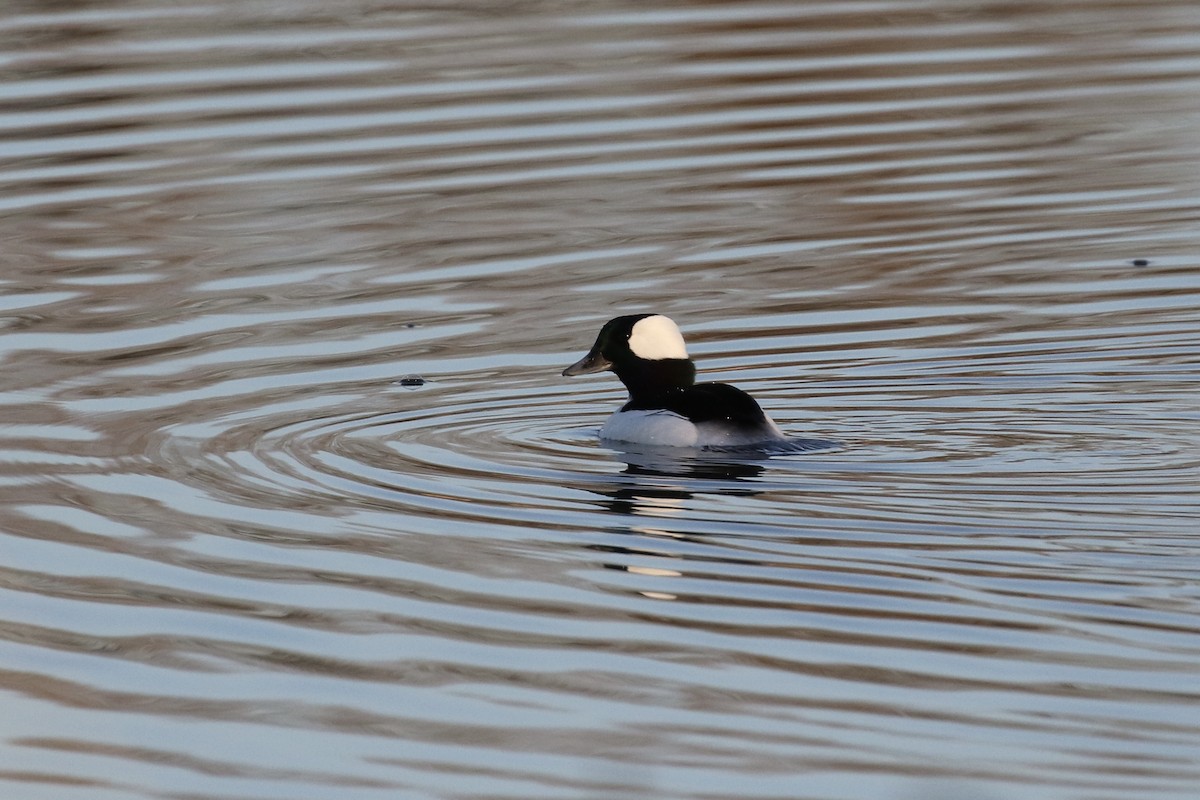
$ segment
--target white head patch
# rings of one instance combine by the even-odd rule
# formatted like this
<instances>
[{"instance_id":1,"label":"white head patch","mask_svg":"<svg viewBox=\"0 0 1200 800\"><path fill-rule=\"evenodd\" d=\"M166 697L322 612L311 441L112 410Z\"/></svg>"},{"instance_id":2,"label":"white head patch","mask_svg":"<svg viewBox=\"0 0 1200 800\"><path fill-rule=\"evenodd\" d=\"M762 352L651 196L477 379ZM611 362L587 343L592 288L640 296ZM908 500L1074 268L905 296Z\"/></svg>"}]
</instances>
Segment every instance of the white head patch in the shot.
<instances>
[{"instance_id":1,"label":"white head patch","mask_svg":"<svg viewBox=\"0 0 1200 800\"><path fill-rule=\"evenodd\" d=\"M629 343L631 351L638 357L651 360L670 359L687 359L688 357L683 337L675 323L667 317L660 315L653 315L640 320L632 327Z\"/></svg>"}]
</instances>

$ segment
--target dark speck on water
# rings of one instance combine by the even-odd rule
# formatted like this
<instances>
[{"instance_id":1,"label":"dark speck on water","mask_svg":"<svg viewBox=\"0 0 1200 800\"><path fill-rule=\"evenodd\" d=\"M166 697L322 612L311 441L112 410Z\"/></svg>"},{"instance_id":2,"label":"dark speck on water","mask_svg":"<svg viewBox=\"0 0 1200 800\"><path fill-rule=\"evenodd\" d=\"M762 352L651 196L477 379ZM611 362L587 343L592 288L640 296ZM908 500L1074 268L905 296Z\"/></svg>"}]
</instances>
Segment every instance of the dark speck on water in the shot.
<instances>
[{"instance_id":1,"label":"dark speck on water","mask_svg":"<svg viewBox=\"0 0 1200 800\"><path fill-rule=\"evenodd\" d=\"M1147 267L1150 263L1149 259L1141 258L1137 258L1132 261L1132 265L1136 267Z\"/></svg>"},{"instance_id":2,"label":"dark speck on water","mask_svg":"<svg viewBox=\"0 0 1200 800\"><path fill-rule=\"evenodd\" d=\"M403 377L398 380L399 385L405 387L416 387L423 386L426 382L422 377L414 375L409 375Z\"/></svg>"}]
</instances>

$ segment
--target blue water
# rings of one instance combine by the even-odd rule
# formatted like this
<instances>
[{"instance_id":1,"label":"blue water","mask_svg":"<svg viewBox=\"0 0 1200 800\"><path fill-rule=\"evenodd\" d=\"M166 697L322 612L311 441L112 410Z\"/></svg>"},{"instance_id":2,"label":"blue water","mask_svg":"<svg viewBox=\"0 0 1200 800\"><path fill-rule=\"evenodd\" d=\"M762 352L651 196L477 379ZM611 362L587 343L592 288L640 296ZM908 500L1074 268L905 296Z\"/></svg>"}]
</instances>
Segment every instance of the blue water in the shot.
<instances>
[{"instance_id":1,"label":"blue water","mask_svg":"<svg viewBox=\"0 0 1200 800\"><path fill-rule=\"evenodd\" d=\"M1200 783L1200 219L1198 158L1200 9L1182 0L977 7L947 2L543 6L217 3L18 5L0 12L0 658L0 796L38 800L157 798L799 798L803 800L1192 800ZM792 438L830 445L790 453L673 455L611 449L594 434L624 395L613 375L561 378L610 316L652 310L678 321L703 377L748 389Z\"/></svg>"}]
</instances>

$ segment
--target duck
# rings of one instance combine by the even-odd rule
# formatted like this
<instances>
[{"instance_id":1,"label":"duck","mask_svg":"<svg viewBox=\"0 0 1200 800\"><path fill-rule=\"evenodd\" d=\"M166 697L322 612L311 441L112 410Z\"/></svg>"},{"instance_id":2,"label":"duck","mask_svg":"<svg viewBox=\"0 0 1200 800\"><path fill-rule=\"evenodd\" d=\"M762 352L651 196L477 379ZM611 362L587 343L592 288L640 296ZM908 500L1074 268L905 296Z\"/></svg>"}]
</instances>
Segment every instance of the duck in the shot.
<instances>
[{"instance_id":1,"label":"duck","mask_svg":"<svg viewBox=\"0 0 1200 800\"><path fill-rule=\"evenodd\" d=\"M688 354L683 336L675 322L662 314L635 314L612 318L602 327L590 351L561 373L569 377L612 370L630 394L627 402L610 417L599 431L600 439L628 444L709 449L736 448L786 442L784 433L749 394L729 384L712 382L695 383L696 367Z\"/></svg>"}]
</instances>

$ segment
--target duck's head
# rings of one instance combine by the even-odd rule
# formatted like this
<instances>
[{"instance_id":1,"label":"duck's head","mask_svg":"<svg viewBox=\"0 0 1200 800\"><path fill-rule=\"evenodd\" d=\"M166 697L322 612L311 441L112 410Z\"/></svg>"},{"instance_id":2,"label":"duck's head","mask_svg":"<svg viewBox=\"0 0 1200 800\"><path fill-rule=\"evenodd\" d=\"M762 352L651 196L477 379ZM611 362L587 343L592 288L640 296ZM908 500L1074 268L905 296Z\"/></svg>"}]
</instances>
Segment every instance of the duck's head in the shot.
<instances>
[{"instance_id":1,"label":"duck's head","mask_svg":"<svg viewBox=\"0 0 1200 800\"><path fill-rule=\"evenodd\" d=\"M686 387L694 381L694 367L689 358L683 338L676 324L666 316L655 314L642 314L616 317L603 326L591 350L581 359L564 370L562 375L573 376L609 370L615 372L632 392L642 387L648 390L661 390L671 387Z\"/></svg>"}]
</instances>

